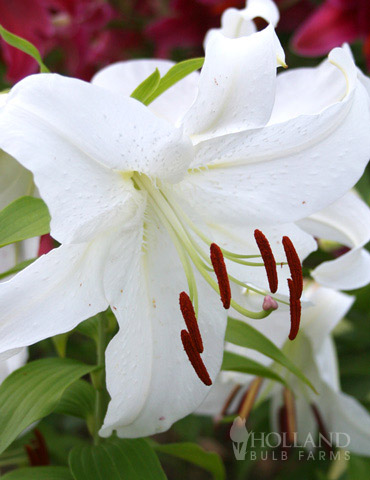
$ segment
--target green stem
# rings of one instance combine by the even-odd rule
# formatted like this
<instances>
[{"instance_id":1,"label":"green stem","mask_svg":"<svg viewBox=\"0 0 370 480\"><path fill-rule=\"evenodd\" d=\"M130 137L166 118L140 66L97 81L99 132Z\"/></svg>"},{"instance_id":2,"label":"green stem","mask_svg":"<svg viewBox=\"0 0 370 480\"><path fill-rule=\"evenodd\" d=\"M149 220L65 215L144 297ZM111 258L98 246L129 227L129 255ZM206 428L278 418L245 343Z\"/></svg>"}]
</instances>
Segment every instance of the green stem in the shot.
<instances>
[{"instance_id":1,"label":"green stem","mask_svg":"<svg viewBox=\"0 0 370 480\"><path fill-rule=\"evenodd\" d=\"M97 355L97 365L103 369L98 372L97 381L95 385L96 392L96 396L94 422L94 444L97 445L100 443L101 439L99 435L99 431L104 419L105 411L105 393L104 389L105 381L105 373L104 366L106 342L105 319L104 313L100 313L98 321Z\"/></svg>"}]
</instances>

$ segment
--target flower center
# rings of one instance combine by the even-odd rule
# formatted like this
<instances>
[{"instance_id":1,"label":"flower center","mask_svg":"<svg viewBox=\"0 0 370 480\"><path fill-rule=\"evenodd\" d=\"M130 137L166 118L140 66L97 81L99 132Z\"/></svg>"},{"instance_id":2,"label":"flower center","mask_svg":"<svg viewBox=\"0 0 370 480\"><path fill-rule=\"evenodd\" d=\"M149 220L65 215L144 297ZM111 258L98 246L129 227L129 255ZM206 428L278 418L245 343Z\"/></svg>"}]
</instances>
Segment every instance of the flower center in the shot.
<instances>
[{"instance_id":1,"label":"flower center","mask_svg":"<svg viewBox=\"0 0 370 480\"><path fill-rule=\"evenodd\" d=\"M189 296L184 292L180 292L180 308L188 329L181 332L182 343L190 361L199 377L208 386L210 379L200 356L203 351L201 336L197 323L199 297L193 269L195 268L219 296L225 309L232 308L247 318L260 319L267 317L276 307L276 302L288 303L278 298L269 296L277 291L278 285L277 265L268 240L261 231L255 229L255 240L260 251L260 255L250 255L234 253L220 247L213 242L197 227L162 186L158 187L146 175L134 172L131 177L136 188L147 191L148 198L161 222L168 232L174 244L186 275L189 291ZM302 291L302 271L299 258L289 237L283 237L283 244L292 277L289 281L291 317L292 326L289 338L294 339L298 331L300 314L300 298ZM265 268L270 288L270 292L252 286L228 274L224 259L241 265ZM234 284L262 295L261 302L263 306L261 310L257 312L246 309L235 301L232 297L230 283ZM275 302L263 301L267 296ZM262 262L250 261L257 258L262 259ZM285 263L279 262L279 266Z\"/></svg>"}]
</instances>

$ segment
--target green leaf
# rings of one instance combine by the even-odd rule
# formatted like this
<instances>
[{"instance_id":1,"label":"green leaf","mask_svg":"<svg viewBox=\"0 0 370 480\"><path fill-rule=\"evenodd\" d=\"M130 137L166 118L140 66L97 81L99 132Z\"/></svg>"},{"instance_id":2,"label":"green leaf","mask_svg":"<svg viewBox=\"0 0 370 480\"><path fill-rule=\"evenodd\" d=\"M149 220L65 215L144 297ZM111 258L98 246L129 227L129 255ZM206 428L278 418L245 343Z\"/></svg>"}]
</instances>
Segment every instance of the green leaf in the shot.
<instances>
[{"instance_id":1,"label":"green leaf","mask_svg":"<svg viewBox=\"0 0 370 480\"><path fill-rule=\"evenodd\" d=\"M155 444L154 447L157 452L161 452L189 462L204 469L212 474L214 480L224 480L226 477L225 469L221 459L216 453L206 451L196 444L188 442L183 443L163 444Z\"/></svg>"},{"instance_id":2,"label":"green leaf","mask_svg":"<svg viewBox=\"0 0 370 480\"><path fill-rule=\"evenodd\" d=\"M42 73L50 73L49 69L45 66L43 62L40 54L37 48L31 43L25 39L14 34L10 32L0 25L0 35L5 42L10 45L18 49L34 58L38 64Z\"/></svg>"},{"instance_id":3,"label":"green leaf","mask_svg":"<svg viewBox=\"0 0 370 480\"><path fill-rule=\"evenodd\" d=\"M87 365L70 359L49 358L34 361L15 371L0 384L0 453L5 450L20 433L34 422L48 415L54 410L67 387L84 375L94 370L96 366Z\"/></svg>"},{"instance_id":4,"label":"green leaf","mask_svg":"<svg viewBox=\"0 0 370 480\"><path fill-rule=\"evenodd\" d=\"M0 211L0 247L27 239L33 237L49 233L50 229L50 215L45 203L40 199L28 196L24 196L16 200Z\"/></svg>"},{"instance_id":5,"label":"green leaf","mask_svg":"<svg viewBox=\"0 0 370 480\"><path fill-rule=\"evenodd\" d=\"M58 413L74 416L79 418L86 419L94 413L95 399L95 390L91 384L83 380L77 380L66 389L63 394L58 405L57 406L54 411Z\"/></svg>"},{"instance_id":6,"label":"green leaf","mask_svg":"<svg viewBox=\"0 0 370 480\"><path fill-rule=\"evenodd\" d=\"M114 438L97 446L76 447L70 452L69 463L71 471L75 480L100 480L104 479L115 480L165 480L166 478L158 459L153 450L144 439L126 440L116 439Z\"/></svg>"},{"instance_id":7,"label":"green leaf","mask_svg":"<svg viewBox=\"0 0 370 480\"><path fill-rule=\"evenodd\" d=\"M222 366L222 370L229 371L235 371L267 378L277 381L287 386L286 381L279 375L269 368L253 360L248 358L231 352L225 351L224 354Z\"/></svg>"},{"instance_id":8,"label":"green leaf","mask_svg":"<svg viewBox=\"0 0 370 480\"><path fill-rule=\"evenodd\" d=\"M156 68L154 72L148 77L132 92L131 97L136 99L140 101L145 104L146 99L156 90L160 81L160 74L158 69Z\"/></svg>"},{"instance_id":9,"label":"green leaf","mask_svg":"<svg viewBox=\"0 0 370 480\"><path fill-rule=\"evenodd\" d=\"M19 272L31 264L36 260L34 257L33 259L22 261L24 262L21 262L10 269L2 273L0 273L0 280L9 276L15 274Z\"/></svg>"},{"instance_id":10,"label":"green leaf","mask_svg":"<svg viewBox=\"0 0 370 480\"><path fill-rule=\"evenodd\" d=\"M317 393L315 388L302 372L288 359L280 349L273 344L270 340L257 330L250 325L242 321L229 317L226 332L225 341L229 342L233 344L258 351L277 362L289 370L312 389L316 393Z\"/></svg>"},{"instance_id":11,"label":"green leaf","mask_svg":"<svg viewBox=\"0 0 370 480\"><path fill-rule=\"evenodd\" d=\"M68 468L64 467L56 466L51 467L47 466L43 467L31 467L18 469L11 472L1 477L4 480L74 480Z\"/></svg>"},{"instance_id":12,"label":"green leaf","mask_svg":"<svg viewBox=\"0 0 370 480\"><path fill-rule=\"evenodd\" d=\"M203 66L204 60L203 56L202 58L196 58L183 61L176 64L161 78L157 87L155 91L148 96L144 103L145 105L149 105L151 103L159 96L175 84L194 71L199 69Z\"/></svg>"}]
</instances>

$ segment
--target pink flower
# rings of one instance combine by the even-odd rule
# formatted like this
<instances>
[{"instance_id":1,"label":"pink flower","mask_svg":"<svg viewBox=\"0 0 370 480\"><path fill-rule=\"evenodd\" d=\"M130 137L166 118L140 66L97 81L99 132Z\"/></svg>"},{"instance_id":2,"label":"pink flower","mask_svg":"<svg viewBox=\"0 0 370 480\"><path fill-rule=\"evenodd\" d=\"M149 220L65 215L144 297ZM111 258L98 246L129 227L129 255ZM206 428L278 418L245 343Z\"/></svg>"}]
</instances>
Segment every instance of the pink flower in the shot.
<instances>
[{"instance_id":1,"label":"pink flower","mask_svg":"<svg viewBox=\"0 0 370 480\"><path fill-rule=\"evenodd\" d=\"M369 0L326 0L323 5L314 11L298 30L293 39L293 46L298 53L309 56L313 56L324 55L333 48L346 42L350 43L358 39L365 40L365 51L370 69L370 4Z\"/></svg>"},{"instance_id":2,"label":"pink flower","mask_svg":"<svg viewBox=\"0 0 370 480\"><path fill-rule=\"evenodd\" d=\"M34 44L40 51L42 55L46 53L47 48L47 44L53 33L53 27L50 15L44 4L45 0L0 0L0 22L2 26L13 33L25 38ZM37 64L31 57L16 49L10 46L1 40L2 54L7 68L6 79L12 83L17 81L28 75L37 71Z\"/></svg>"},{"instance_id":3,"label":"pink flower","mask_svg":"<svg viewBox=\"0 0 370 480\"><path fill-rule=\"evenodd\" d=\"M111 28L109 22L119 18L119 13L111 6L103 0L0 0L0 23L9 31L25 38L35 45L43 56L56 48L62 52L62 56L54 69L84 79L89 79L96 70L107 64L123 58L124 47L136 46L138 40L135 32ZM38 67L36 63L32 58L16 49L1 42L3 58L7 68L6 77L7 81L14 83L26 76L37 71Z\"/></svg>"},{"instance_id":4,"label":"pink flower","mask_svg":"<svg viewBox=\"0 0 370 480\"><path fill-rule=\"evenodd\" d=\"M170 5L170 14L157 20L148 26L146 30L147 35L155 43L155 54L159 57L169 57L173 49L180 47L194 49L198 53L201 49L205 34L211 28L219 27L221 13L227 8L231 7L242 8L245 6L245 0L171 0Z\"/></svg>"},{"instance_id":5,"label":"pink flower","mask_svg":"<svg viewBox=\"0 0 370 480\"><path fill-rule=\"evenodd\" d=\"M63 58L58 66L58 70L62 70L78 78L89 79L96 70L105 64L117 60L110 53L112 38L116 37L116 32L106 28L109 22L118 17L118 13L108 4L100 0L46 0L52 9L54 29L53 42L63 53Z\"/></svg>"},{"instance_id":6,"label":"pink flower","mask_svg":"<svg viewBox=\"0 0 370 480\"><path fill-rule=\"evenodd\" d=\"M280 20L278 24L278 30L282 32L287 32L289 33L293 31L304 22L304 21L314 10L314 6L311 0L275 0L275 2L278 6L280 11Z\"/></svg>"}]
</instances>

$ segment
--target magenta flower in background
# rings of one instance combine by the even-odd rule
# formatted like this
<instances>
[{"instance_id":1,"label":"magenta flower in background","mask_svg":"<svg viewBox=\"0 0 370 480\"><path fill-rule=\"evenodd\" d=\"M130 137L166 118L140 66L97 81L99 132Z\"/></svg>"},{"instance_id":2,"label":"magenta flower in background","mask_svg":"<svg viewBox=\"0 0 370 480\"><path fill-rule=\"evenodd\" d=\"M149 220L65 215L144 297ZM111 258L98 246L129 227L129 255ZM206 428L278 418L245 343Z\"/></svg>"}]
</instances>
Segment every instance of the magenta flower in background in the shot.
<instances>
[{"instance_id":1,"label":"magenta flower in background","mask_svg":"<svg viewBox=\"0 0 370 480\"><path fill-rule=\"evenodd\" d=\"M218 27L220 22L220 17L223 11L230 7L243 8L245 5L245 0L171 0L170 5L170 13L166 16L160 18L149 25L146 30L147 36L154 42L155 48L155 55L162 58L169 57L173 49L180 47L183 48L191 48L197 51L201 50L204 38L207 31L212 28Z\"/></svg>"},{"instance_id":2,"label":"magenta flower in background","mask_svg":"<svg viewBox=\"0 0 370 480\"><path fill-rule=\"evenodd\" d=\"M102 0L0 0L0 23L9 31L25 38L35 45L43 56L56 48L61 49L63 56L57 66L57 70L84 79L89 79L96 70L107 64L123 58L123 52L125 48L135 46L138 41L135 32L111 28L109 22L119 18L119 13L110 5ZM3 59L7 67L6 80L13 84L28 75L36 72L38 67L35 61L27 55L1 41Z\"/></svg>"},{"instance_id":3,"label":"magenta flower in background","mask_svg":"<svg viewBox=\"0 0 370 480\"><path fill-rule=\"evenodd\" d=\"M350 43L358 39L365 40L364 51L367 58L368 67L370 68L370 4L369 0L327 0L319 7L312 14L299 28L293 38L293 47L298 53L309 56L317 56L326 54L333 48L346 42Z\"/></svg>"},{"instance_id":4,"label":"magenta flower in background","mask_svg":"<svg viewBox=\"0 0 370 480\"><path fill-rule=\"evenodd\" d=\"M301 25L314 10L315 6L311 0L275 0L275 2L279 8L280 12L280 20L278 24L277 30L281 32L285 32L289 33L292 32Z\"/></svg>"},{"instance_id":5,"label":"magenta flower in background","mask_svg":"<svg viewBox=\"0 0 370 480\"><path fill-rule=\"evenodd\" d=\"M52 24L51 17L44 0L0 0L0 22L5 28L13 33L23 37L30 41L38 48L42 55L46 53L48 44L53 34L54 29ZM7 68L6 80L13 83L32 73L36 72L38 67L36 63L31 57L16 49L10 46L1 40L1 47L3 59Z\"/></svg>"}]
</instances>

